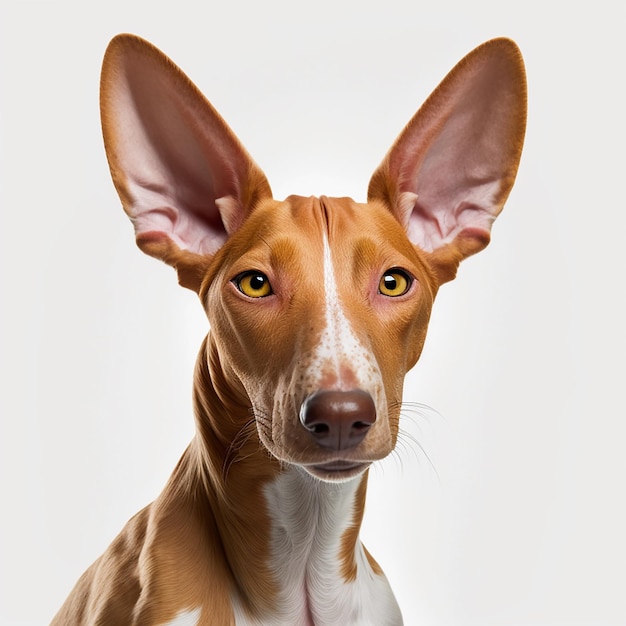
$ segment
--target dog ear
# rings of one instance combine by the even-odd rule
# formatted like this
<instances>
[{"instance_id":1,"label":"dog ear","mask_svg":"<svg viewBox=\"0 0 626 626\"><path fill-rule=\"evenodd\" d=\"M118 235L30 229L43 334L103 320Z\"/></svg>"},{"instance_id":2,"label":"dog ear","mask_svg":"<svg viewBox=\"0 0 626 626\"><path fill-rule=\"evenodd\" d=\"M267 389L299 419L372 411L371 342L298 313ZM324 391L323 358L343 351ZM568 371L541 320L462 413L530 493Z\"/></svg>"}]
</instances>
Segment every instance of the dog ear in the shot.
<instances>
[{"instance_id":1,"label":"dog ear","mask_svg":"<svg viewBox=\"0 0 626 626\"><path fill-rule=\"evenodd\" d=\"M240 225L259 200L271 197L271 190L263 172L259 169L222 118L178 67L150 43L131 35L119 35L112 40L105 54L102 71L100 104L105 147L113 180L125 210L134 224L138 245L143 251L177 268L181 284L197 291L211 257Z\"/></svg>"},{"instance_id":2,"label":"dog ear","mask_svg":"<svg viewBox=\"0 0 626 626\"><path fill-rule=\"evenodd\" d=\"M501 38L488 41L471 52L453 68L403 130L370 181L368 199L383 201L406 228L410 240L427 254L440 283L453 279L460 261L484 248L489 243L491 225L502 209L514 182L521 154L526 124L526 83L524 65L519 49L511 40Z\"/></svg>"}]
</instances>

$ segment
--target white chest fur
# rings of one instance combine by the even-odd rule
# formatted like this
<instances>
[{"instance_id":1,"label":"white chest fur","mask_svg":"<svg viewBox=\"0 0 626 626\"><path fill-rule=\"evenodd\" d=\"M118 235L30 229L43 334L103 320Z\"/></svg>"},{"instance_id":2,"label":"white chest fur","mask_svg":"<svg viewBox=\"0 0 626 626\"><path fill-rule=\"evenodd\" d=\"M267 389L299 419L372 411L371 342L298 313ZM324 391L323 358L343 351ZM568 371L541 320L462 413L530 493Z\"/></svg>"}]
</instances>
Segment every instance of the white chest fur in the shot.
<instances>
[{"instance_id":1,"label":"white chest fur","mask_svg":"<svg viewBox=\"0 0 626 626\"><path fill-rule=\"evenodd\" d=\"M354 505L360 477L344 483L325 483L315 479L301 469L294 466L266 487L266 496L272 521L272 567L279 585L279 607L276 612L259 621L251 620L235 606L237 626L265 625L341 626L397 626L402 624L401 614L385 576L374 573L359 541L355 553L357 572L355 580L347 582L341 574L340 550L342 538L346 530L353 525Z\"/></svg>"}]
</instances>

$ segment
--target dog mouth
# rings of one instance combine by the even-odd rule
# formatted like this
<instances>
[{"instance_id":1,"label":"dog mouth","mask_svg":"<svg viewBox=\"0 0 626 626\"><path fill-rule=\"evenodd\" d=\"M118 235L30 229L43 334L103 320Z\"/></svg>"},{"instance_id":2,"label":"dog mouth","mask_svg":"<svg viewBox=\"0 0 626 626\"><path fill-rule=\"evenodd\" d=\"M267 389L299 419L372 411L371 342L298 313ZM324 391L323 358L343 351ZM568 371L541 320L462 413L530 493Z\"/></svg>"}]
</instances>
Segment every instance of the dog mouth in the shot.
<instances>
[{"instance_id":1,"label":"dog mouth","mask_svg":"<svg viewBox=\"0 0 626 626\"><path fill-rule=\"evenodd\" d=\"M303 466L306 471L313 476L324 481L338 482L351 479L363 473L369 466L371 462L359 462L344 460L335 460L324 463L308 465Z\"/></svg>"}]
</instances>

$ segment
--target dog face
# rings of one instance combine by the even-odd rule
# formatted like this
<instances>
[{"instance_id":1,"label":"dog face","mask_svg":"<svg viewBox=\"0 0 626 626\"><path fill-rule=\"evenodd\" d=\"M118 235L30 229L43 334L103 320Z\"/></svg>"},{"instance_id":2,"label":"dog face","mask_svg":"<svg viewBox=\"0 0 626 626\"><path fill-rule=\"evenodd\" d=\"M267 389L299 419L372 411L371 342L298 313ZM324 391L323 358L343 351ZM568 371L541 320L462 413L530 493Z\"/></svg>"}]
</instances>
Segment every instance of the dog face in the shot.
<instances>
[{"instance_id":1,"label":"dog face","mask_svg":"<svg viewBox=\"0 0 626 626\"><path fill-rule=\"evenodd\" d=\"M404 376L420 355L437 283L423 253L410 242L403 227L381 203L358 204L347 198L307 198L292 196L283 202L267 201L258 206L217 254L201 290L222 365L232 371L252 404L261 441L276 458L308 467L313 474L319 465L339 460L349 461L360 469L389 453L396 442ZM306 400L321 390L362 390L372 398L376 417L366 436L354 446L332 449L319 445L299 420Z\"/></svg>"}]
</instances>

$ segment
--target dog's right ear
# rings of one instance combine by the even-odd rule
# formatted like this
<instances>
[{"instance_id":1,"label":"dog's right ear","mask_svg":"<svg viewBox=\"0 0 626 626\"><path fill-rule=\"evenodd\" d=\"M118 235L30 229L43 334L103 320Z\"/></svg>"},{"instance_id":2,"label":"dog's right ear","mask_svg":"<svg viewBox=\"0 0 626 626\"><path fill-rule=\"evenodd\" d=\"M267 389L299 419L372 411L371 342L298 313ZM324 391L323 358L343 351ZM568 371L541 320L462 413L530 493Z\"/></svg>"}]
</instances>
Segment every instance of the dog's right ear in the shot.
<instances>
[{"instance_id":1,"label":"dog's right ear","mask_svg":"<svg viewBox=\"0 0 626 626\"><path fill-rule=\"evenodd\" d=\"M486 42L472 51L451 70L404 129L371 179L367 198L382 202L404 226L412 243L426 253L440 284L453 279L460 261L484 248L489 242L492 223L500 213L514 182L521 154L526 124L526 80L523 60L517 45L509 39L499 38Z\"/></svg>"},{"instance_id":2,"label":"dog's right ear","mask_svg":"<svg viewBox=\"0 0 626 626\"><path fill-rule=\"evenodd\" d=\"M257 202L272 195L266 178L218 113L176 65L156 48L139 37L124 34L113 38L104 56L101 80L100 105L105 147L113 180L125 210L134 224L138 245L143 251L168 263L177 269L181 285L197 291L212 256L232 233L237 230Z\"/></svg>"}]
</instances>

